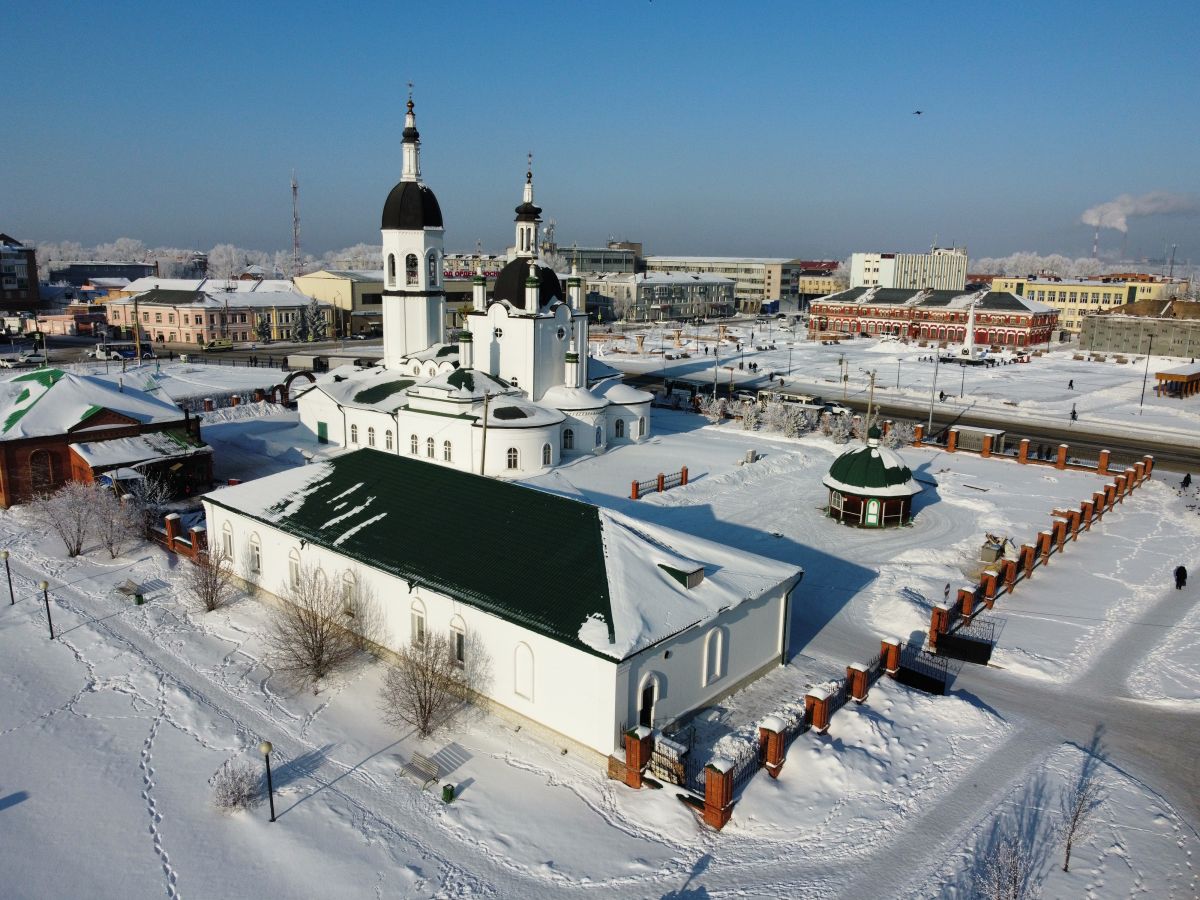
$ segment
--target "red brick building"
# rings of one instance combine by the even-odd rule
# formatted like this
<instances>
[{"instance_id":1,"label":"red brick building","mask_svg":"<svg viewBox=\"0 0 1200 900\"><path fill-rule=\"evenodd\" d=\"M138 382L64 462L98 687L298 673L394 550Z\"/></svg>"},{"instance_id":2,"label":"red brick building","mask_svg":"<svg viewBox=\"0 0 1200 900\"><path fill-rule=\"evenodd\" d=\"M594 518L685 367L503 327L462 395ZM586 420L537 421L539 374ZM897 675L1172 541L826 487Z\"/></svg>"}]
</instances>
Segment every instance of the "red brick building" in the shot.
<instances>
[{"instance_id":1,"label":"red brick building","mask_svg":"<svg viewBox=\"0 0 1200 900\"><path fill-rule=\"evenodd\" d=\"M199 422L173 405L141 391L123 387L96 376L77 376L54 369L39 369L0 384L0 506L7 507L56 489L69 480L91 482L108 473L131 477L152 476L166 480L183 493L209 488L212 480L211 449L201 441Z\"/></svg>"},{"instance_id":2,"label":"red brick building","mask_svg":"<svg viewBox=\"0 0 1200 900\"><path fill-rule=\"evenodd\" d=\"M1058 311L1044 304L1011 293L991 291L966 294L956 291L894 289L857 287L811 302L808 337L815 338L827 333L838 334L892 335L911 340L954 343L964 341L971 304L975 307L975 343L981 345L1025 347L1049 343L1057 327Z\"/></svg>"}]
</instances>

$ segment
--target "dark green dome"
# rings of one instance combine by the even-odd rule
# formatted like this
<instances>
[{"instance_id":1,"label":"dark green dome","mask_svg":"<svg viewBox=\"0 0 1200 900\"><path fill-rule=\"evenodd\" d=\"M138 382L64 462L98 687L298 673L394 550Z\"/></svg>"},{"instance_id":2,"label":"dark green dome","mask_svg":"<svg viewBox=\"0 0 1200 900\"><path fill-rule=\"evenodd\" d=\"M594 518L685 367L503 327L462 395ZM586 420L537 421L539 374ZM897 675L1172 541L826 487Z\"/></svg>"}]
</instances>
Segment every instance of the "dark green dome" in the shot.
<instances>
[{"instance_id":1,"label":"dark green dome","mask_svg":"<svg viewBox=\"0 0 1200 900\"><path fill-rule=\"evenodd\" d=\"M827 477L848 489L859 488L866 494L883 490L887 493L898 493L886 489L904 486L913 480L911 470L894 451L876 445L877 437L870 444L843 452L832 464ZM910 493L916 493L921 489L913 483Z\"/></svg>"}]
</instances>

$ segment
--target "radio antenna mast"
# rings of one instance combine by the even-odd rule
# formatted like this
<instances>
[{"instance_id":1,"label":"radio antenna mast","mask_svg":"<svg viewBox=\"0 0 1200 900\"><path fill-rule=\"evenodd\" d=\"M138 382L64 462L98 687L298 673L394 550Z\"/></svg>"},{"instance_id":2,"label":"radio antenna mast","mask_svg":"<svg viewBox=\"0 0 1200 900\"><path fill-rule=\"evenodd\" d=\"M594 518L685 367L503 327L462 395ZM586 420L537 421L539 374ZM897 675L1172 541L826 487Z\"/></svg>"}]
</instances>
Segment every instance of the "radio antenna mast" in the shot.
<instances>
[{"instance_id":1,"label":"radio antenna mast","mask_svg":"<svg viewBox=\"0 0 1200 900\"><path fill-rule=\"evenodd\" d=\"M298 208L298 183L294 168L292 172L291 185L293 212L293 245L292 276L294 277L300 273L301 248L300 241L300 220Z\"/></svg>"}]
</instances>

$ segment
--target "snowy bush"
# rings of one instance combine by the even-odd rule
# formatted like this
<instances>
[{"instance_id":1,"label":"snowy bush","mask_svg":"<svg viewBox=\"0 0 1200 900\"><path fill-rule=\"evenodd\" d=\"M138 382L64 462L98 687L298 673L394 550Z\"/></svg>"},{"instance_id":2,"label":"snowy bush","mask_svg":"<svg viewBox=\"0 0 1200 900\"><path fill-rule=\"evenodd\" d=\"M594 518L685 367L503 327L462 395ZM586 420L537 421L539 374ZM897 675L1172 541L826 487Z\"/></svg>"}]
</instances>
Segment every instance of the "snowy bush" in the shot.
<instances>
[{"instance_id":1,"label":"snowy bush","mask_svg":"<svg viewBox=\"0 0 1200 900\"><path fill-rule=\"evenodd\" d=\"M759 405L753 401L743 401L740 405L739 410L742 420L742 424L743 430L752 431L758 428L762 417Z\"/></svg>"},{"instance_id":2,"label":"snowy bush","mask_svg":"<svg viewBox=\"0 0 1200 900\"><path fill-rule=\"evenodd\" d=\"M68 482L55 492L42 495L31 503L29 509L36 523L53 532L62 540L70 557L76 557L82 552L84 543L93 525L97 492L95 485L78 482Z\"/></svg>"},{"instance_id":3,"label":"snowy bush","mask_svg":"<svg viewBox=\"0 0 1200 900\"><path fill-rule=\"evenodd\" d=\"M486 691L490 687L492 675L491 660L478 636L472 631L459 636L436 631L411 641L397 652L396 661L385 674L380 694L380 708L386 722L398 728L413 726L421 737L427 737L440 728L448 725L471 698ZM456 640L462 640L461 657L457 648Z\"/></svg>"},{"instance_id":4,"label":"snowy bush","mask_svg":"<svg viewBox=\"0 0 1200 900\"><path fill-rule=\"evenodd\" d=\"M229 813L253 807L261 800L261 775L251 764L226 761L212 778L214 806L220 811Z\"/></svg>"},{"instance_id":5,"label":"snowy bush","mask_svg":"<svg viewBox=\"0 0 1200 900\"><path fill-rule=\"evenodd\" d=\"M699 409L700 414L713 423L718 423L726 417L727 403L726 398L709 397L705 397L701 402Z\"/></svg>"},{"instance_id":6,"label":"snowy bush","mask_svg":"<svg viewBox=\"0 0 1200 900\"><path fill-rule=\"evenodd\" d=\"M892 426L889 431L883 438L882 442L883 446L893 449L911 445L915 437L915 427L913 423L906 421L897 421Z\"/></svg>"},{"instance_id":7,"label":"snowy bush","mask_svg":"<svg viewBox=\"0 0 1200 900\"><path fill-rule=\"evenodd\" d=\"M853 426L847 415L826 415L824 419L826 428L826 434L837 444L846 444L850 439L852 434Z\"/></svg>"},{"instance_id":8,"label":"snowy bush","mask_svg":"<svg viewBox=\"0 0 1200 900\"><path fill-rule=\"evenodd\" d=\"M765 431L777 433L786 433L789 419L789 411L786 404L773 401L767 403L762 415L761 426Z\"/></svg>"},{"instance_id":9,"label":"snowy bush","mask_svg":"<svg viewBox=\"0 0 1200 900\"><path fill-rule=\"evenodd\" d=\"M100 487L96 490L94 496L93 523L95 535L109 552L112 559L118 557L124 548L137 540L144 528L143 513L132 496L123 502L112 490Z\"/></svg>"}]
</instances>

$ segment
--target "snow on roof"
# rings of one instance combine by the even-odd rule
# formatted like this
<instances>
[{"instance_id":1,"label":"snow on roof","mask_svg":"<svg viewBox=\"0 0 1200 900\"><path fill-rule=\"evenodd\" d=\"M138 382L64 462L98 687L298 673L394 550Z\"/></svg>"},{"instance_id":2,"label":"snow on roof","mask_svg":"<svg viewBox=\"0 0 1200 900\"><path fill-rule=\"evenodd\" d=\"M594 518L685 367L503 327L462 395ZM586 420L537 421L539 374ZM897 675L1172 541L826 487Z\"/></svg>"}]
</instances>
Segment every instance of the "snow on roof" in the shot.
<instances>
[{"instance_id":1,"label":"snow on roof","mask_svg":"<svg viewBox=\"0 0 1200 900\"><path fill-rule=\"evenodd\" d=\"M711 256L667 256L650 256L645 258L646 263L665 264L680 261L692 263L735 263L756 264L788 264L794 261L790 258L762 257L733 257Z\"/></svg>"},{"instance_id":2,"label":"snow on roof","mask_svg":"<svg viewBox=\"0 0 1200 900\"><path fill-rule=\"evenodd\" d=\"M356 282L377 282L382 283L384 279L384 270L345 270L325 269L298 277L328 277L344 279Z\"/></svg>"},{"instance_id":3,"label":"snow on roof","mask_svg":"<svg viewBox=\"0 0 1200 900\"><path fill-rule=\"evenodd\" d=\"M800 568L535 489L369 449L364 449L209 493L206 502L256 519L358 561L361 565L398 576L568 645L608 659L621 660L679 632L715 619L725 611L770 592L793 587L802 573ZM378 526L381 517L414 509L421 509L424 526L402 541L394 540L394 529ZM500 537L473 543L466 554L456 541L463 531L462 509L470 509L470 532ZM516 532L542 531L554 535L552 543L505 539ZM529 589L534 582L556 585L552 594ZM701 569L704 577L689 588L687 575Z\"/></svg>"},{"instance_id":4,"label":"snow on roof","mask_svg":"<svg viewBox=\"0 0 1200 900\"><path fill-rule=\"evenodd\" d=\"M414 380L398 372L379 367L360 369L350 366L341 366L318 377L312 389L319 389L340 405L365 409L377 409L390 413L407 402L406 390L414 384Z\"/></svg>"},{"instance_id":5,"label":"snow on roof","mask_svg":"<svg viewBox=\"0 0 1200 900\"><path fill-rule=\"evenodd\" d=\"M488 428L524 428L534 426L551 425L561 423L566 417L555 409L507 396L494 398L489 408L487 422Z\"/></svg>"},{"instance_id":6,"label":"snow on roof","mask_svg":"<svg viewBox=\"0 0 1200 900\"><path fill-rule=\"evenodd\" d=\"M646 284L735 284L735 280L725 276L702 272L648 271L641 273L623 273L603 272L588 277L587 281L591 283L599 282L629 284L636 282Z\"/></svg>"},{"instance_id":7,"label":"snow on roof","mask_svg":"<svg viewBox=\"0 0 1200 900\"><path fill-rule=\"evenodd\" d=\"M129 387L123 389L100 377L68 374L56 369L43 369L21 375L0 384L0 432L4 439L12 439L63 434L82 425L91 416L106 409L144 424L177 421L184 417L180 409L145 392Z\"/></svg>"},{"instance_id":8,"label":"snow on roof","mask_svg":"<svg viewBox=\"0 0 1200 900\"><path fill-rule=\"evenodd\" d=\"M604 381L592 389L593 393L608 400L611 404L630 405L652 402L653 394L637 389L618 380Z\"/></svg>"},{"instance_id":9,"label":"snow on roof","mask_svg":"<svg viewBox=\"0 0 1200 900\"><path fill-rule=\"evenodd\" d=\"M124 288L130 284L130 280L122 277L105 277L103 278L89 278L87 283L96 288Z\"/></svg>"},{"instance_id":10,"label":"snow on roof","mask_svg":"<svg viewBox=\"0 0 1200 900\"><path fill-rule=\"evenodd\" d=\"M717 617L723 611L759 597L781 585L799 579L802 569L607 510L599 509L607 567L614 639L610 643L608 625L591 617L581 625L579 639L604 655L623 659L667 637ZM689 573L699 569L704 571L703 580L690 589L670 572Z\"/></svg>"},{"instance_id":11,"label":"snow on roof","mask_svg":"<svg viewBox=\"0 0 1200 900\"><path fill-rule=\"evenodd\" d=\"M296 291L291 281L280 279L244 280L206 277L200 278L163 278L156 276L146 276L130 282L125 289L131 292L141 292L155 289L170 290L215 292L220 291L236 292L242 294L275 291Z\"/></svg>"},{"instance_id":12,"label":"snow on roof","mask_svg":"<svg viewBox=\"0 0 1200 900\"><path fill-rule=\"evenodd\" d=\"M545 392L539 402L560 410L577 410L598 409L608 405L608 401L591 390L564 385L556 385Z\"/></svg>"},{"instance_id":13,"label":"snow on roof","mask_svg":"<svg viewBox=\"0 0 1200 900\"><path fill-rule=\"evenodd\" d=\"M152 432L142 435L96 442L83 442L70 444L73 451L91 468L97 469L129 465L149 461L179 458L212 452L210 447L191 444L184 437L165 432Z\"/></svg>"},{"instance_id":14,"label":"snow on roof","mask_svg":"<svg viewBox=\"0 0 1200 900\"><path fill-rule=\"evenodd\" d=\"M1183 376L1200 375L1200 363L1193 362L1169 369L1156 371L1156 375Z\"/></svg>"}]
</instances>

